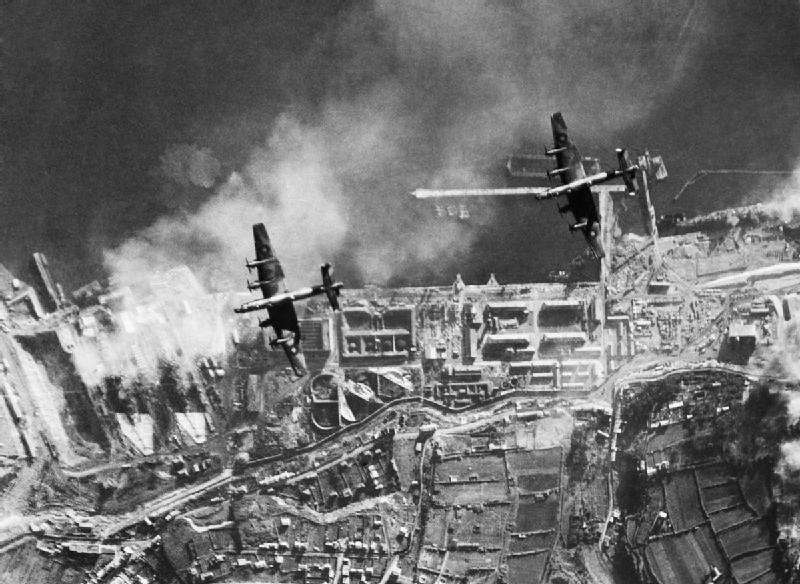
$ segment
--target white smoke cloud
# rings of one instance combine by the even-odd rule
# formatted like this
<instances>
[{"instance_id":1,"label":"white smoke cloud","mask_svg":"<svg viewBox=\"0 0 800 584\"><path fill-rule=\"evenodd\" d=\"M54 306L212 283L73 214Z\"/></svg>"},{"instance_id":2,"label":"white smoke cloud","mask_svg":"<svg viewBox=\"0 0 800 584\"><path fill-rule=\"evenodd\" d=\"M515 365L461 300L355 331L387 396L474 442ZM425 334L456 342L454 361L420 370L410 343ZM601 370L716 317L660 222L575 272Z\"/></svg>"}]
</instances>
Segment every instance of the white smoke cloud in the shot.
<instances>
[{"instance_id":1,"label":"white smoke cloud","mask_svg":"<svg viewBox=\"0 0 800 584\"><path fill-rule=\"evenodd\" d=\"M221 163L214 156L210 148L201 148L193 144L175 144L168 147L160 159L160 169L164 176L184 186L191 184L207 189L213 187L221 171Z\"/></svg>"},{"instance_id":2,"label":"white smoke cloud","mask_svg":"<svg viewBox=\"0 0 800 584\"><path fill-rule=\"evenodd\" d=\"M167 216L105 255L107 266L119 283L135 281L151 271L185 263L215 288L229 288L243 279L242 260L252 247L249 224L264 220L292 285L316 274L318 262L338 254L355 265L363 280L382 283L412 263L435 262L471 245L469 230L421 219L412 211L408 191L421 186L486 186L486 164L495 164L525 137L547 138L548 114L562 108L571 127L580 128L579 139L597 140L643 117L674 87L706 24L702 9L687 10L692 3L678 1L668 12L656 1L635 12L623 0L606 0L579 7L557 2L517 3L453 0L432 3L376 1L343 14L309 51L307 75L293 73L295 103L279 116L266 146L255 146L249 163L220 187L197 211ZM216 167L210 151L181 145L168 150L162 162L168 176L206 187L214 183ZM307 94L321 94L322 99L309 106ZM492 222L490 212L478 220Z\"/></svg>"},{"instance_id":3,"label":"white smoke cloud","mask_svg":"<svg viewBox=\"0 0 800 584\"><path fill-rule=\"evenodd\" d=\"M800 159L795 164L794 171L785 178L770 194L767 198L767 205L771 208L775 209L783 220L788 222L797 217L800 212Z\"/></svg>"},{"instance_id":4,"label":"white smoke cloud","mask_svg":"<svg viewBox=\"0 0 800 584\"><path fill-rule=\"evenodd\" d=\"M790 424L794 424L800 421L800 392L792 391L787 391L783 393L785 401Z\"/></svg>"},{"instance_id":5,"label":"white smoke cloud","mask_svg":"<svg viewBox=\"0 0 800 584\"><path fill-rule=\"evenodd\" d=\"M290 117L284 116L277 121L273 135L266 145L254 151L248 164L240 173L235 173L195 212L166 216L120 246L105 253L105 262L118 286L128 286L147 281L155 271L164 271L184 263L207 285L218 288L229 288L231 282L242 282L245 276L244 258L254 252L250 224L262 221L267 224L275 248L284 263L293 269L286 269L288 284L297 284L314 274L330 249L336 249L342 242L347 228L339 204L341 200L341 187L331 171L330 161L321 134L301 126Z\"/></svg>"},{"instance_id":6,"label":"white smoke cloud","mask_svg":"<svg viewBox=\"0 0 800 584\"><path fill-rule=\"evenodd\" d=\"M794 440L781 444L781 461L787 470L795 471L800 469L800 439Z\"/></svg>"}]
</instances>

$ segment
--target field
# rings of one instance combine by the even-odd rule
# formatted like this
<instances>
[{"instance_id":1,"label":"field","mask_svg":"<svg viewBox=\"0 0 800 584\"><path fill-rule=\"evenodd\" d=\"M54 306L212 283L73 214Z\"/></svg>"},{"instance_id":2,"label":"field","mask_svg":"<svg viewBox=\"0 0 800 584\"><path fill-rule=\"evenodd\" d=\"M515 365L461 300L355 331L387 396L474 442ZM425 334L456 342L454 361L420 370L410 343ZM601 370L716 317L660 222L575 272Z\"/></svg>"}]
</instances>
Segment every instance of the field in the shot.
<instances>
[{"instance_id":1,"label":"field","mask_svg":"<svg viewBox=\"0 0 800 584\"><path fill-rule=\"evenodd\" d=\"M63 561L56 561L37 551L35 541L29 541L0 555L0 581L10 583L41 584L77 584L84 581L85 573L82 568L91 569L92 563L85 566L72 565Z\"/></svg>"},{"instance_id":2,"label":"field","mask_svg":"<svg viewBox=\"0 0 800 584\"><path fill-rule=\"evenodd\" d=\"M490 501L501 501L506 499L507 495L506 485L505 481L493 481L495 482L472 483L436 484L436 498L448 505L462 505Z\"/></svg>"},{"instance_id":3,"label":"field","mask_svg":"<svg viewBox=\"0 0 800 584\"><path fill-rule=\"evenodd\" d=\"M547 564L549 553L530 554L522 556L516 556L507 558L508 572L508 581L512 584L538 584L542 580Z\"/></svg>"},{"instance_id":4,"label":"field","mask_svg":"<svg viewBox=\"0 0 800 584\"><path fill-rule=\"evenodd\" d=\"M508 452L506 455L507 462L510 474L517 475L528 475L538 473L558 473L560 468L561 458L561 447L551 448L527 451Z\"/></svg>"},{"instance_id":5,"label":"field","mask_svg":"<svg viewBox=\"0 0 800 584\"><path fill-rule=\"evenodd\" d=\"M555 488L559 486L560 478L557 473L548 473L546 474L522 475L518 477L517 484L521 494L525 494L539 492Z\"/></svg>"},{"instance_id":6,"label":"field","mask_svg":"<svg viewBox=\"0 0 800 584\"><path fill-rule=\"evenodd\" d=\"M649 466L656 466L665 461L672 461L672 465L685 466L694 462L691 452L685 446L688 440L688 433L683 424L672 424L668 426L653 430L647 434L647 454L646 459Z\"/></svg>"},{"instance_id":7,"label":"field","mask_svg":"<svg viewBox=\"0 0 800 584\"><path fill-rule=\"evenodd\" d=\"M561 447L530 451L507 452L506 457L509 475L515 477L517 486L522 494L529 494L544 491L558 487L560 482Z\"/></svg>"},{"instance_id":8,"label":"field","mask_svg":"<svg viewBox=\"0 0 800 584\"><path fill-rule=\"evenodd\" d=\"M667 537L655 540L648 544L645 554L648 567L661 583L702 584L712 565L722 569L725 565L722 555L714 542L713 537L708 526L702 526L696 530L676 536Z\"/></svg>"},{"instance_id":9,"label":"field","mask_svg":"<svg viewBox=\"0 0 800 584\"><path fill-rule=\"evenodd\" d=\"M738 505L743 502L738 482L732 481L715 486L703 488L701 492L702 500L707 512L710 514L720 510Z\"/></svg>"},{"instance_id":10,"label":"field","mask_svg":"<svg viewBox=\"0 0 800 584\"><path fill-rule=\"evenodd\" d=\"M682 424L671 424L671 425L654 430L647 434L647 450L651 452L664 451L681 444L687 439L687 432L685 428Z\"/></svg>"},{"instance_id":11,"label":"field","mask_svg":"<svg viewBox=\"0 0 800 584\"><path fill-rule=\"evenodd\" d=\"M774 550L770 542L770 533L766 520L758 518L769 505L769 494L761 474L757 471L736 479L724 465L712 465L689 471L680 471L666 477L662 483L665 495L665 506L677 535L657 538L646 543L644 555L648 568L659 582L702 583L713 565L722 570L728 565L736 581L751 584L770 584L778 581L772 569ZM638 532L645 531L660 505L659 493L651 487L651 496L647 515L640 521L635 544L642 545L646 540L640 539ZM704 520L703 507L708 514L708 521Z\"/></svg>"},{"instance_id":12,"label":"field","mask_svg":"<svg viewBox=\"0 0 800 584\"><path fill-rule=\"evenodd\" d=\"M418 564L418 568L428 570L435 572L439 571L441 567L441 563L444 558L445 552L441 552L426 547L420 554Z\"/></svg>"},{"instance_id":13,"label":"field","mask_svg":"<svg viewBox=\"0 0 800 584\"><path fill-rule=\"evenodd\" d=\"M772 566L774 551L770 549L756 554L737 559L732 564L732 571L736 578L740 582L746 582L758 575L770 570Z\"/></svg>"},{"instance_id":14,"label":"field","mask_svg":"<svg viewBox=\"0 0 800 584\"><path fill-rule=\"evenodd\" d=\"M725 553L728 558L734 558L749 551L753 551L770 546L770 537L769 530L764 521L759 521L740 526L729 531L722 533L718 537Z\"/></svg>"},{"instance_id":15,"label":"field","mask_svg":"<svg viewBox=\"0 0 800 584\"><path fill-rule=\"evenodd\" d=\"M429 515L425 526L424 539L424 544L444 549L447 542L447 534L448 516L452 516L452 511L440 508L430 508Z\"/></svg>"},{"instance_id":16,"label":"field","mask_svg":"<svg viewBox=\"0 0 800 584\"><path fill-rule=\"evenodd\" d=\"M512 536L509 541L509 553L511 554L536 551L549 550L551 549L556 537L555 531L543 533L527 534L524 538L517 536Z\"/></svg>"},{"instance_id":17,"label":"field","mask_svg":"<svg viewBox=\"0 0 800 584\"><path fill-rule=\"evenodd\" d=\"M774 572L770 572L760 577L755 579L747 584L779 584L779 579Z\"/></svg>"},{"instance_id":18,"label":"field","mask_svg":"<svg viewBox=\"0 0 800 584\"><path fill-rule=\"evenodd\" d=\"M510 451L506 453L506 458L509 474L515 476L534 473L537 469L537 458L534 451Z\"/></svg>"},{"instance_id":19,"label":"field","mask_svg":"<svg viewBox=\"0 0 800 584\"><path fill-rule=\"evenodd\" d=\"M666 506L669 518L676 532L691 528L705 521L700 502L693 472L687 471L671 475L664 479L664 487L666 498Z\"/></svg>"},{"instance_id":20,"label":"field","mask_svg":"<svg viewBox=\"0 0 800 584\"><path fill-rule=\"evenodd\" d=\"M740 483L743 494L747 502L758 514L762 516L766 513L770 503L770 496L762 473L757 473L745 475L740 479Z\"/></svg>"},{"instance_id":21,"label":"field","mask_svg":"<svg viewBox=\"0 0 800 584\"><path fill-rule=\"evenodd\" d=\"M465 482L472 480L483 481L505 481L505 466L502 457L498 456L464 456L466 457L442 461L436 465L436 483Z\"/></svg>"},{"instance_id":22,"label":"field","mask_svg":"<svg viewBox=\"0 0 800 584\"><path fill-rule=\"evenodd\" d=\"M734 478L727 470L725 466L721 465L713 465L696 469L697 478L699 486L702 488L710 487L734 480Z\"/></svg>"},{"instance_id":23,"label":"field","mask_svg":"<svg viewBox=\"0 0 800 584\"><path fill-rule=\"evenodd\" d=\"M719 532L730 527L753 517L752 513L744 506L737 506L714 514L710 514L709 518L714 531Z\"/></svg>"},{"instance_id":24,"label":"field","mask_svg":"<svg viewBox=\"0 0 800 584\"><path fill-rule=\"evenodd\" d=\"M524 533L527 532L548 530L556 527L557 521L559 500L557 494L552 494L543 500L538 500L534 497L520 496L515 531Z\"/></svg>"},{"instance_id":25,"label":"field","mask_svg":"<svg viewBox=\"0 0 800 584\"><path fill-rule=\"evenodd\" d=\"M400 484L400 489L407 492L413 480L418 480L419 476L419 457L414 451L416 438L410 437L408 438L395 438L394 443L393 450L398 472L398 477Z\"/></svg>"},{"instance_id":26,"label":"field","mask_svg":"<svg viewBox=\"0 0 800 584\"><path fill-rule=\"evenodd\" d=\"M453 529L452 538L462 542L476 543L488 548L501 546L511 505L502 506L491 506L484 507L480 510L461 509L449 511L448 518Z\"/></svg>"},{"instance_id":27,"label":"field","mask_svg":"<svg viewBox=\"0 0 800 584\"><path fill-rule=\"evenodd\" d=\"M498 566L499 554L495 553L466 552L460 551L450 551L447 557L447 562L445 568L445 573L457 576L463 576L469 571L485 571L491 574L495 572Z\"/></svg>"}]
</instances>

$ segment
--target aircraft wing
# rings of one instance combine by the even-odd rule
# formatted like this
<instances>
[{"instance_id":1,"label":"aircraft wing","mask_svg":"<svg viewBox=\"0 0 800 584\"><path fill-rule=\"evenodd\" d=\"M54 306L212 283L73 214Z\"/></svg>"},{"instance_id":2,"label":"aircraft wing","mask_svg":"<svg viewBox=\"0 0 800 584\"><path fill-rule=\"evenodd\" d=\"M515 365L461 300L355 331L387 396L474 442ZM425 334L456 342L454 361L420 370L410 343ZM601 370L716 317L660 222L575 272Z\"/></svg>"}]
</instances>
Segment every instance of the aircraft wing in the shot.
<instances>
[{"instance_id":1,"label":"aircraft wing","mask_svg":"<svg viewBox=\"0 0 800 584\"><path fill-rule=\"evenodd\" d=\"M301 334L295 309L292 301L288 300L268 308L269 319L262 324L272 327L275 333L275 338L269 343L273 346L281 345L296 375L303 376L306 372L305 361L300 349Z\"/></svg>"},{"instance_id":2,"label":"aircraft wing","mask_svg":"<svg viewBox=\"0 0 800 584\"><path fill-rule=\"evenodd\" d=\"M585 178L586 174L582 163L582 159L579 150L570 139L567 132L567 126L561 113L557 112L551 116L551 123L553 134L555 156L556 158L556 173L560 176L562 184L566 184Z\"/></svg>"},{"instance_id":3,"label":"aircraft wing","mask_svg":"<svg viewBox=\"0 0 800 584\"><path fill-rule=\"evenodd\" d=\"M263 223L253 224L253 231L256 259L253 263L257 270L258 278L258 286L261 290L264 298L268 298L277 294L282 291L283 285L284 273L280 262L273 252L269 236Z\"/></svg>"},{"instance_id":4,"label":"aircraft wing","mask_svg":"<svg viewBox=\"0 0 800 584\"><path fill-rule=\"evenodd\" d=\"M286 344L283 344L284 351L292 369L297 377L301 377L306 375L307 371L305 359L298 346L290 346Z\"/></svg>"}]
</instances>

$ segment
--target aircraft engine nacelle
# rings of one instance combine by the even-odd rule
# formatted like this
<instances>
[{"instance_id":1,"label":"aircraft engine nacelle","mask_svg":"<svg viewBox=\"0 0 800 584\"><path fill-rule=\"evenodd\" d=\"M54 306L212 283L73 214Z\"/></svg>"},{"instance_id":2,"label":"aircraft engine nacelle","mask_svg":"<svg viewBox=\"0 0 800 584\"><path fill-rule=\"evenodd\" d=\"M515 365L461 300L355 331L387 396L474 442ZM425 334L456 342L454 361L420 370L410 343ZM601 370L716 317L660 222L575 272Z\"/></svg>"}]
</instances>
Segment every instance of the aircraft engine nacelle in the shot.
<instances>
[{"instance_id":1,"label":"aircraft engine nacelle","mask_svg":"<svg viewBox=\"0 0 800 584\"><path fill-rule=\"evenodd\" d=\"M261 265L263 265L269 262L269 259L255 260L250 260L246 258L245 261L245 265L248 271L252 271L252 269L256 268Z\"/></svg>"},{"instance_id":2,"label":"aircraft engine nacelle","mask_svg":"<svg viewBox=\"0 0 800 584\"><path fill-rule=\"evenodd\" d=\"M573 232L585 228L588 224L586 220L580 222L572 224L569 227L570 231Z\"/></svg>"},{"instance_id":3,"label":"aircraft engine nacelle","mask_svg":"<svg viewBox=\"0 0 800 584\"><path fill-rule=\"evenodd\" d=\"M558 176L565 173L569 171L569 168L565 167L563 168L559 168L547 171L547 176L550 180L551 179L556 176Z\"/></svg>"},{"instance_id":4,"label":"aircraft engine nacelle","mask_svg":"<svg viewBox=\"0 0 800 584\"><path fill-rule=\"evenodd\" d=\"M545 152L544 150L545 156L547 156L554 157L561 153L566 151L567 147L563 146L562 147L556 148L549 148L545 147Z\"/></svg>"},{"instance_id":5,"label":"aircraft engine nacelle","mask_svg":"<svg viewBox=\"0 0 800 584\"><path fill-rule=\"evenodd\" d=\"M271 319L266 319L258 321L260 322L258 326L262 328L266 328L272 325L272 323Z\"/></svg>"}]
</instances>

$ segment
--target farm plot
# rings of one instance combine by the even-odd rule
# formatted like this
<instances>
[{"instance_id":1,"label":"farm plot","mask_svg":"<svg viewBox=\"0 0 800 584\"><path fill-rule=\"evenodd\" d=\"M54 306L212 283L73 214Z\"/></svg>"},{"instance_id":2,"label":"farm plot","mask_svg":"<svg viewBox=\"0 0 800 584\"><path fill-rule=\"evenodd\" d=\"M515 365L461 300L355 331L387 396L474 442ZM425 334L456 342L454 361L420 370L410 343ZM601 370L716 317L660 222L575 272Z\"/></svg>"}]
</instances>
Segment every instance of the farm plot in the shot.
<instances>
[{"instance_id":1,"label":"farm plot","mask_svg":"<svg viewBox=\"0 0 800 584\"><path fill-rule=\"evenodd\" d=\"M417 568L433 572L438 572L441 568L441 564L445 557L445 553L446 552L425 547L420 554Z\"/></svg>"},{"instance_id":2,"label":"farm plot","mask_svg":"<svg viewBox=\"0 0 800 584\"><path fill-rule=\"evenodd\" d=\"M746 474L740 478L740 484L742 492L747 503L751 507L760 515L765 515L770 504L770 495L766 485L764 476L761 473L757 472L752 474Z\"/></svg>"},{"instance_id":3,"label":"farm plot","mask_svg":"<svg viewBox=\"0 0 800 584\"><path fill-rule=\"evenodd\" d=\"M434 493L436 497L442 501L447 505L461 505L470 504L478 502L499 501L505 500L507 496L506 484L505 481L495 481L491 482L475 482L443 484L436 484Z\"/></svg>"},{"instance_id":4,"label":"farm plot","mask_svg":"<svg viewBox=\"0 0 800 584\"><path fill-rule=\"evenodd\" d=\"M509 473L513 475L528 475L536 473L559 473L561 462L561 447L551 448L525 451L523 450L508 452L506 457Z\"/></svg>"},{"instance_id":5,"label":"farm plot","mask_svg":"<svg viewBox=\"0 0 800 584\"><path fill-rule=\"evenodd\" d=\"M561 464L562 447L556 447L552 448L544 449L534 451L536 459L535 467L537 471L546 472L558 472Z\"/></svg>"},{"instance_id":6,"label":"farm plot","mask_svg":"<svg viewBox=\"0 0 800 584\"><path fill-rule=\"evenodd\" d=\"M441 508L430 508L428 519L425 525L424 544L429 546L433 546L441 549L445 548L447 541L447 531L449 510Z\"/></svg>"},{"instance_id":7,"label":"farm plot","mask_svg":"<svg viewBox=\"0 0 800 584\"><path fill-rule=\"evenodd\" d=\"M544 498L524 496L519 496L519 503L516 520L516 532L525 532L542 531L554 529L557 523L558 509L558 494L552 494Z\"/></svg>"},{"instance_id":8,"label":"farm plot","mask_svg":"<svg viewBox=\"0 0 800 584\"><path fill-rule=\"evenodd\" d=\"M682 445L687 439L687 432L682 424L671 424L671 425L649 432L647 436L647 444L649 452L668 450L673 447Z\"/></svg>"},{"instance_id":9,"label":"farm plot","mask_svg":"<svg viewBox=\"0 0 800 584\"><path fill-rule=\"evenodd\" d=\"M515 556L507 558L508 572L508 581L512 584L538 584L543 578L549 555L547 552L535 554L530 554L522 556Z\"/></svg>"},{"instance_id":10,"label":"farm plot","mask_svg":"<svg viewBox=\"0 0 800 584\"><path fill-rule=\"evenodd\" d=\"M742 525L718 535L719 540L727 557L731 559L735 558L744 553L762 549L770 546L770 536L769 529L763 520Z\"/></svg>"},{"instance_id":11,"label":"farm plot","mask_svg":"<svg viewBox=\"0 0 800 584\"><path fill-rule=\"evenodd\" d=\"M703 584L713 565L723 570L725 564L721 554L714 542L708 526L703 526L696 530L679 535L657 539L648 544L645 553L645 557L649 569L659 582L667 583L678 582L688 584Z\"/></svg>"},{"instance_id":12,"label":"farm plot","mask_svg":"<svg viewBox=\"0 0 800 584\"><path fill-rule=\"evenodd\" d=\"M517 534L512 536L509 542L509 553L513 554L537 551L549 551L552 547L556 537L555 531L531 534Z\"/></svg>"},{"instance_id":13,"label":"farm plot","mask_svg":"<svg viewBox=\"0 0 800 584\"><path fill-rule=\"evenodd\" d=\"M736 507L731 508L708 515L714 532L719 532L723 530L747 520L753 518L753 515L745 506L741 505Z\"/></svg>"},{"instance_id":14,"label":"farm plot","mask_svg":"<svg viewBox=\"0 0 800 584\"><path fill-rule=\"evenodd\" d=\"M412 481L418 478L419 474L419 456L415 453L414 449L416 442L416 438L410 437L397 437L394 439L393 452L397 468L400 487L404 492L408 490Z\"/></svg>"},{"instance_id":15,"label":"farm plot","mask_svg":"<svg viewBox=\"0 0 800 584\"><path fill-rule=\"evenodd\" d=\"M703 503L706 510L709 514L714 512L741 504L743 501L738 483L736 480L711 487L703 488L701 494Z\"/></svg>"},{"instance_id":16,"label":"farm plot","mask_svg":"<svg viewBox=\"0 0 800 584\"><path fill-rule=\"evenodd\" d=\"M773 572L769 572L755 579L747 584L779 584L780 581L777 575Z\"/></svg>"},{"instance_id":17,"label":"farm plot","mask_svg":"<svg viewBox=\"0 0 800 584\"><path fill-rule=\"evenodd\" d=\"M755 554L743 557L736 560L731 564L732 570L734 575L739 582L747 582L753 578L770 570L773 562L774 551L770 549Z\"/></svg>"},{"instance_id":18,"label":"farm plot","mask_svg":"<svg viewBox=\"0 0 800 584\"><path fill-rule=\"evenodd\" d=\"M29 541L0 555L0 568L2 574L0 580L10 583L51 584L77 584L85 580L85 570L92 568L92 561L85 566L71 565L61 561L55 561L37 551L35 541Z\"/></svg>"},{"instance_id":19,"label":"farm plot","mask_svg":"<svg viewBox=\"0 0 800 584\"><path fill-rule=\"evenodd\" d=\"M693 471L684 471L666 477L663 482L666 498L666 509L675 531L680 531L694 527L704 522L705 518L702 510Z\"/></svg>"},{"instance_id":20,"label":"farm plot","mask_svg":"<svg viewBox=\"0 0 800 584\"><path fill-rule=\"evenodd\" d=\"M506 453L506 461L508 469L510 475L515 476L531 474L537 470L536 457L535 452L530 450L520 450L516 451L510 451Z\"/></svg>"},{"instance_id":21,"label":"farm plot","mask_svg":"<svg viewBox=\"0 0 800 584\"><path fill-rule=\"evenodd\" d=\"M483 507L475 509L454 509L448 514L449 524L452 530L452 538L460 542L467 542L477 544L488 548L501 546L510 510L510 505Z\"/></svg>"},{"instance_id":22,"label":"farm plot","mask_svg":"<svg viewBox=\"0 0 800 584\"><path fill-rule=\"evenodd\" d=\"M458 551L451 551L447 556L447 560L445 566L445 573L454 576L462 577L469 572L484 572L493 573L497 570L499 558L499 553L470 552Z\"/></svg>"},{"instance_id":23,"label":"farm plot","mask_svg":"<svg viewBox=\"0 0 800 584\"><path fill-rule=\"evenodd\" d=\"M440 462L436 465L435 476L435 482L442 483L477 481L501 481L505 484L505 465L502 456L466 456Z\"/></svg>"},{"instance_id":24,"label":"farm plot","mask_svg":"<svg viewBox=\"0 0 800 584\"><path fill-rule=\"evenodd\" d=\"M521 494L526 494L544 491L558 487L560 476L556 473L549 473L545 474L522 475L518 477L517 484Z\"/></svg>"},{"instance_id":25,"label":"farm plot","mask_svg":"<svg viewBox=\"0 0 800 584\"><path fill-rule=\"evenodd\" d=\"M736 479L734 478L725 465L715 464L714 465L703 467L696 469L696 474L698 483L701 488L711 487L731 481Z\"/></svg>"}]
</instances>

